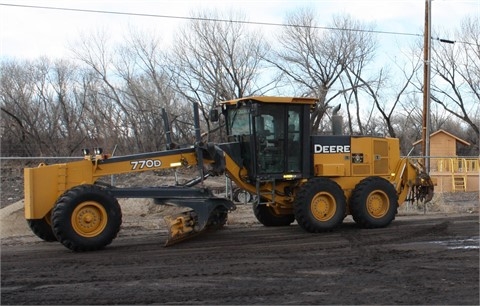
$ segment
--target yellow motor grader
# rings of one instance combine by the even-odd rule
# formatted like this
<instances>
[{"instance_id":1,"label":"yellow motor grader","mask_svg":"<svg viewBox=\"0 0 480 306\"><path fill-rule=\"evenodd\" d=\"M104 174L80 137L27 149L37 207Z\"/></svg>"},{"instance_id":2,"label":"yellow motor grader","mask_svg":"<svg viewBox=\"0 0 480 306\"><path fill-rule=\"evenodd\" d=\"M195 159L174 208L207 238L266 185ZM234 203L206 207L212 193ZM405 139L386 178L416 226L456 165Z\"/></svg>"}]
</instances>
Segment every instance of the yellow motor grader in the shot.
<instances>
[{"instance_id":1,"label":"yellow motor grader","mask_svg":"<svg viewBox=\"0 0 480 306\"><path fill-rule=\"evenodd\" d=\"M239 187L254 195L253 212L259 222L266 226L287 226L296 221L300 227L309 232L329 231L339 226L347 215L352 215L355 222L363 228L385 227L394 220L398 206L407 201L430 201L433 196L433 183L422 167L405 158L401 158L398 139L376 137L339 135L319 136L311 135L310 114L317 100L312 98L255 96L222 102L220 111L215 109L209 116L216 122L222 113L228 140L224 143L206 143L201 141L198 106L194 104L196 144L188 147L169 146L169 150L113 157L96 148L92 155L86 149L82 160L24 169L25 189L25 216L32 231L44 241L58 241L73 251L88 251L100 249L110 244L120 231L122 214L117 198L153 198L157 204L169 204L189 208L178 215L166 217L169 232L166 245L178 242L210 228L220 227L226 224L229 211L235 210L235 204L229 199L216 196L201 183L210 176L225 175ZM101 182L100 178L113 175L197 166L199 175L183 185L132 187L120 188Z\"/></svg>"}]
</instances>

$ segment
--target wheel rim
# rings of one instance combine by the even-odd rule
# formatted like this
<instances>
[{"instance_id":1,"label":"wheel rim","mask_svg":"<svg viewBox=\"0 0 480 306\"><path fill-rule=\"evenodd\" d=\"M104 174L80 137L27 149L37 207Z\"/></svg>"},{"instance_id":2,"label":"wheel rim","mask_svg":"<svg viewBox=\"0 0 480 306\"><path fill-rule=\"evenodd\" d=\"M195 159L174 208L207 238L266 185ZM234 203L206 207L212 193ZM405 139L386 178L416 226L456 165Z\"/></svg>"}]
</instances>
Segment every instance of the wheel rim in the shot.
<instances>
[{"instance_id":1,"label":"wheel rim","mask_svg":"<svg viewBox=\"0 0 480 306\"><path fill-rule=\"evenodd\" d=\"M247 202L247 203L251 201L251 195L245 191L238 193L238 198L239 202L243 203L246 202Z\"/></svg>"},{"instance_id":2,"label":"wheel rim","mask_svg":"<svg viewBox=\"0 0 480 306\"><path fill-rule=\"evenodd\" d=\"M311 211L315 219L322 221L327 221L331 219L335 215L336 209L336 202L334 197L330 193L324 192L320 192L315 195L311 202Z\"/></svg>"},{"instance_id":3,"label":"wheel rim","mask_svg":"<svg viewBox=\"0 0 480 306\"><path fill-rule=\"evenodd\" d=\"M367 210L370 215L375 218L379 218L384 217L387 213L389 209L390 206L390 202L388 197L386 193L380 190L376 190L369 195L367 201Z\"/></svg>"},{"instance_id":4,"label":"wheel rim","mask_svg":"<svg viewBox=\"0 0 480 306\"><path fill-rule=\"evenodd\" d=\"M84 237L92 237L96 236L104 230L107 224L108 218L107 213L105 209L102 205L97 202L91 201L87 201L89 202L84 202L77 206L73 212L71 219L72 226L76 233Z\"/></svg>"}]
</instances>

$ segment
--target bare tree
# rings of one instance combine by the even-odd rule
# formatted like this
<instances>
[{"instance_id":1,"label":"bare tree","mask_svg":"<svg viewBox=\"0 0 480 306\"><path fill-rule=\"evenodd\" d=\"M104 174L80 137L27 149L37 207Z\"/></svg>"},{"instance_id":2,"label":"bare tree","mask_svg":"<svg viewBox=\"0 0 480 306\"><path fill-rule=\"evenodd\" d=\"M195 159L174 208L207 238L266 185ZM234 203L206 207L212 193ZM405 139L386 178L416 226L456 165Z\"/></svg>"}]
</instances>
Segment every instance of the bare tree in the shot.
<instances>
[{"instance_id":1,"label":"bare tree","mask_svg":"<svg viewBox=\"0 0 480 306\"><path fill-rule=\"evenodd\" d=\"M166 69L167 60L165 52L162 48L162 40L153 34L143 33L132 29L120 44L113 45L108 41L106 32L98 32L88 36L83 36L81 40L73 50L75 55L84 65L85 69L83 73L84 78L83 89L84 95L87 105L88 117L95 124L94 128L97 142L101 140L109 147L118 146L122 153L126 153L164 149L166 143L162 109L166 109L169 116L173 138L178 142L193 142L192 114L190 105L185 102L185 98L177 93L170 71Z\"/></svg>"},{"instance_id":2,"label":"bare tree","mask_svg":"<svg viewBox=\"0 0 480 306\"><path fill-rule=\"evenodd\" d=\"M354 134L353 125L354 120L358 128L359 134L365 134L365 130L363 120L364 115L367 115L366 122L367 126L373 116L373 108L367 113L361 113L361 109L366 110L365 99L362 91L369 89L370 84L382 84L383 78L382 70L377 77L372 74L367 82L365 81L364 70L374 59L377 47L377 42L371 31L373 28L354 20L348 16L336 16L333 20L333 27L340 29L349 29L339 33L344 41L348 42L349 48L346 58L345 67L340 79L347 110L350 134ZM352 118L352 111L355 112L355 119ZM353 110L351 105L354 104Z\"/></svg>"},{"instance_id":3,"label":"bare tree","mask_svg":"<svg viewBox=\"0 0 480 306\"><path fill-rule=\"evenodd\" d=\"M179 32L170 56L171 62L171 74L176 83L176 90L189 102L199 102L204 118L209 126L208 111L219 101L232 99L262 93L263 88L260 82L260 72L264 65L263 59L270 48L259 32L249 31L244 23L220 21L227 20L244 21L244 16L240 13L230 12L227 17L223 18L218 14L214 12L195 14L189 24Z\"/></svg>"},{"instance_id":4,"label":"bare tree","mask_svg":"<svg viewBox=\"0 0 480 306\"><path fill-rule=\"evenodd\" d=\"M84 105L77 99L74 90L77 83L76 67L73 63L62 60L52 62L46 58L40 58L34 62L25 61L20 63L14 61L2 63L1 76L2 121L5 120L4 132L11 137L10 145L15 144L22 147L17 149L19 154L28 156L49 155L70 155L78 153L80 147L86 137L85 126L83 121ZM2 137L2 142L8 138Z\"/></svg>"},{"instance_id":5,"label":"bare tree","mask_svg":"<svg viewBox=\"0 0 480 306\"><path fill-rule=\"evenodd\" d=\"M375 49L375 42L371 34L367 31L369 27L354 20L347 15L335 16L329 30L325 30L316 23L314 11L306 8L296 11L287 17L287 26L280 35L278 41L281 47L271 58L270 62L277 67L284 76L297 87L301 95L318 97L319 101L312 115L312 132L316 134L321 124L321 120L333 101L340 96L345 96L348 102L353 96L355 101L359 103L358 91L361 86L358 76L362 75L362 71L371 59ZM357 121L360 121L360 117L357 113Z\"/></svg>"},{"instance_id":6,"label":"bare tree","mask_svg":"<svg viewBox=\"0 0 480 306\"><path fill-rule=\"evenodd\" d=\"M125 39L126 43L116 48L117 60L113 63L118 75L124 82L123 97L135 111L134 119L138 122L137 126L141 131L138 136L143 138L144 150L155 150L165 145L165 134L162 113L163 107L170 115L171 123L177 127L171 131L175 139L181 138L188 133L189 128L185 127L173 113L177 112L181 117L191 113L190 109L186 110L187 105L180 100L174 89L174 85L166 70L166 64L165 51L161 49L162 41L154 35L133 30Z\"/></svg>"},{"instance_id":7,"label":"bare tree","mask_svg":"<svg viewBox=\"0 0 480 306\"><path fill-rule=\"evenodd\" d=\"M420 146L414 147L412 144L421 139L422 135L422 109L417 106L421 104L420 95L410 94L405 96L405 97L399 105L395 116L391 119L396 132L396 136L399 138L400 144L401 154L405 155L409 154L414 155L421 155Z\"/></svg>"},{"instance_id":8,"label":"bare tree","mask_svg":"<svg viewBox=\"0 0 480 306\"><path fill-rule=\"evenodd\" d=\"M399 64L395 63L394 77L390 76L385 72L389 68L381 68L375 78L365 80L363 76L353 73L358 79L363 89L367 94L369 98L373 101L375 108L378 111L385 126L385 133L382 134L392 137L398 137L397 133L398 129L395 122L395 117L399 115L399 106L406 97L415 93L415 88L412 83L417 73L421 67L420 57L413 57L415 60L411 60L411 66L407 68L407 65L400 66ZM403 54L408 58L413 54ZM398 76L403 75L403 77Z\"/></svg>"},{"instance_id":9,"label":"bare tree","mask_svg":"<svg viewBox=\"0 0 480 306\"><path fill-rule=\"evenodd\" d=\"M448 112L452 115L460 119L470 127L478 139L480 134L478 122L480 115L480 20L478 16L465 19L458 34L460 41L454 44L436 43L432 49L432 76L431 97L432 101L440 105ZM448 38L448 33L443 34Z\"/></svg>"},{"instance_id":10,"label":"bare tree","mask_svg":"<svg viewBox=\"0 0 480 306\"><path fill-rule=\"evenodd\" d=\"M42 115L31 108L35 107L30 102L34 95L34 88L32 80L32 74L27 67L31 63L11 61L2 61L0 68L0 79L1 117L2 131L1 144L2 156L17 155L15 154L30 156L35 153L33 143L37 143L39 133L35 124L37 119Z\"/></svg>"},{"instance_id":11,"label":"bare tree","mask_svg":"<svg viewBox=\"0 0 480 306\"><path fill-rule=\"evenodd\" d=\"M110 118L109 128L115 130L119 135L123 135L123 139L130 141L125 146L138 151L144 151L146 143L141 136L142 131L136 119L137 114L137 110L129 104L128 99L125 99L122 84L117 82L116 78L115 63L115 55L113 51L113 47L109 44L108 33L104 31L99 31L88 36L83 35L76 43L75 47L71 48L74 56L89 68L88 73L97 80L96 86L89 89L98 91L92 95L96 98L89 106L89 111L101 113L104 118Z\"/></svg>"}]
</instances>

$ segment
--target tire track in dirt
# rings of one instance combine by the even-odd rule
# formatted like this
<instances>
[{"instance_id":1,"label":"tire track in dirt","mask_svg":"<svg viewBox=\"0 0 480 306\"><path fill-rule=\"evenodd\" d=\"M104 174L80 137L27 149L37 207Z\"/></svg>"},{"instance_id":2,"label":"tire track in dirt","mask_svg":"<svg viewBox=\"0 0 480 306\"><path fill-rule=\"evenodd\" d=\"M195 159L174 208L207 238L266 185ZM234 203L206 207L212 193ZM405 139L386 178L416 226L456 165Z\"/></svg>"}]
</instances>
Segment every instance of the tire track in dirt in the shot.
<instances>
[{"instance_id":1,"label":"tire track in dirt","mask_svg":"<svg viewBox=\"0 0 480 306\"><path fill-rule=\"evenodd\" d=\"M276 304L478 304L478 249L450 249L448 245L434 245L432 241L453 241L478 235L478 215L462 216L430 216L400 217L387 228L368 230L361 229L348 220L336 231L317 234L306 233L296 224L281 228L265 227L255 224L230 224L224 229L200 235L191 240L165 248L163 244L166 237L165 231L129 228L104 250L86 253L73 253L58 243L19 243L2 247L2 304Z\"/></svg>"}]
</instances>

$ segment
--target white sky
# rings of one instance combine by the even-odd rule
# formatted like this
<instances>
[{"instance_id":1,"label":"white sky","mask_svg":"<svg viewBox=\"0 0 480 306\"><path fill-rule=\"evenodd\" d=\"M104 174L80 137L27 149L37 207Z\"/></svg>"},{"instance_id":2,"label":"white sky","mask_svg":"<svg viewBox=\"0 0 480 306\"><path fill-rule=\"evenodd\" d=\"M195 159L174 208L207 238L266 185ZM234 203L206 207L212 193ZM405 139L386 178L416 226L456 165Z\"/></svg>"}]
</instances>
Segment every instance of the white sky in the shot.
<instances>
[{"instance_id":1,"label":"white sky","mask_svg":"<svg viewBox=\"0 0 480 306\"><path fill-rule=\"evenodd\" d=\"M423 34L425 10L425 0L262 0L107 0L0 0L0 4L30 5L95 10L188 17L192 11L214 9L220 10L237 9L244 13L248 21L261 22L283 23L287 13L302 7L314 7L318 15L321 25L327 25L335 14L346 13L361 21L374 22L377 30ZM0 58L32 59L44 55L50 57L69 57L68 45L82 33L91 33L96 29L105 29L115 37L120 37L132 27L157 33L167 40L184 21L174 19L104 14L16 7L0 5ZM480 0L432 0L432 27L452 32L458 27L465 16L480 15ZM399 39L415 40L415 37L398 37L394 35L379 35L379 41L385 45L391 45ZM456 37L441 37L454 40Z\"/></svg>"}]
</instances>

